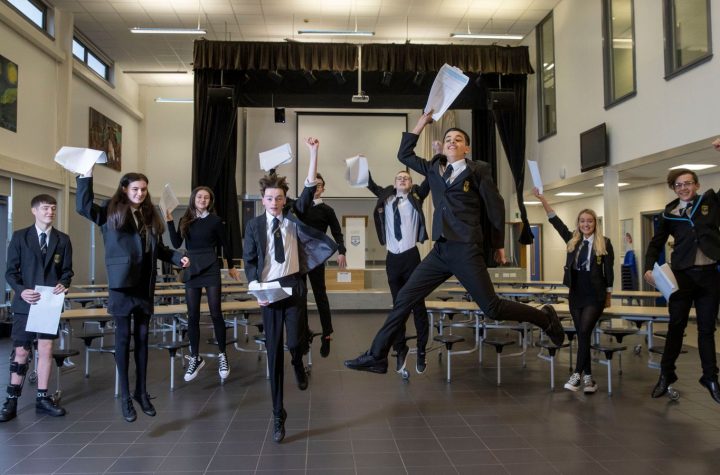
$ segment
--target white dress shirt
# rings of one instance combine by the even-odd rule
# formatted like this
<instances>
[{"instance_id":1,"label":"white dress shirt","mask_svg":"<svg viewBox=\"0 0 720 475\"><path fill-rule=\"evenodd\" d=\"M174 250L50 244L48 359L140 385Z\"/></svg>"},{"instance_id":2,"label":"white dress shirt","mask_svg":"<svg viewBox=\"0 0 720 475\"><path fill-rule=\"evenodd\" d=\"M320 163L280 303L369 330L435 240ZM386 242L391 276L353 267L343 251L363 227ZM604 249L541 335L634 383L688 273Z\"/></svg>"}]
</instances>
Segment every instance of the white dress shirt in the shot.
<instances>
[{"instance_id":1,"label":"white dress shirt","mask_svg":"<svg viewBox=\"0 0 720 475\"><path fill-rule=\"evenodd\" d=\"M388 252L395 254L399 254L415 247L420 224L420 220L417 212L407 198L407 194L397 193L397 196L392 196L387 199L384 207L386 223L385 230L386 244ZM399 242L395 237L394 230L394 217L393 202L401 197L401 201L397 204L401 223L402 238Z\"/></svg>"},{"instance_id":2,"label":"white dress shirt","mask_svg":"<svg viewBox=\"0 0 720 475\"><path fill-rule=\"evenodd\" d=\"M453 171L448 181L449 185L453 183L458 176L464 171L467 166L466 159L462 159L450 164L448 161L448 165L452 165ZM444 173L444 168L443 171Z\"/></svg>"},{"instance_id":3,"label":"white dress shirt","mask_svg":"<svg viewBox=\"0 0 720 475\"><path fill-rule=\"evenodd\" d=\"M41 241L40 234L44 232L46 235L46 245L49 245L51 230L52 232L52 226L48 227L49 228L45 231L44 231L35 226L36 231L38 240L38 242L41 246Z\"/></svg>"},{"instance_id":4,"label":"white dress shirt","mask_svg":"<svg viewBox=\"0 0 720 475\"><path fill-rule=\"evenodd\" d=\"M275 217L266 211L265 215L267 224L266 232L267 244L264 266L261 275L262 282L269 282L299 272L299 256L296 224L285 218L282 214L277 217L280 222L279 226L282 237L285 256L285 261L281 264L275 260L275 246L272 226L272 222Z\"/></svg>"}]
</instances>

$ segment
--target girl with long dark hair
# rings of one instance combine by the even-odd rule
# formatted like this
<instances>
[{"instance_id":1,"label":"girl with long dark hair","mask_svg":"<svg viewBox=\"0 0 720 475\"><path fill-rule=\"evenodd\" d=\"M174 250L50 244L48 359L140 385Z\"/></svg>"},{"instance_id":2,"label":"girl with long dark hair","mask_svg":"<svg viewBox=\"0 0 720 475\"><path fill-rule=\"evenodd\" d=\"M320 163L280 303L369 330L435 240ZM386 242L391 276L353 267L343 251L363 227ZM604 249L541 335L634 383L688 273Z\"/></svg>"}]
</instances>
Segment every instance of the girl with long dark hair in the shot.
<instances>
[{"instance_id":1,"label":"girl with long dark hair","mask_svg":"<svg viewBox=\"0 0 720 475\"><path fill-rule=\"evenodd\" d=\"M185 285L188 314L188 332L191 355L187 356L189 363L184 377L185 381L193 380L206 363L199 354L200 320L200 305L203 287L205 288L207 299L219 352L218 357L218 373L223 380L229 376L230 370L226 353L226 326L221 310L221 278L218 251L221 247L226 260L230 276L239 281L239 272L233 265L233 252L225 237L225 230L222 220L214 213L214 195L210 187L200 186L192 190L187 210L179 222L179 231L175 227L172 216L168 213L166 218L172 243L175 248L179 248L184 241L192 265L184 271L183 278Z\"/></svg>"},{"instance_id":2,"label":"girl with long dark hair","mask_svg":"<svg viewBox=\"0 0 720 475\"><path fill-rule=\"evenodd\" d=\"M109 290L108 311L115 323L115 358L122 399L122 411L125 421L132 422L137 418L132 399L136 399L145 414L152 416L157 414L147 393L146 384L148 357L148 333L149 321L154 309L154 295L157 272L157 259L187 268L191 260L165 246L162 241L163 221L153 206L148 189L148 178L140 173L127 173L121 179L116 191L110 200L100 205L94 203L92 169L77 179L76 211L102 228L105 250L105 260ZM136 382L132 398L129 389L129 352L132 320Z\"/></svg>"}]
</instances>

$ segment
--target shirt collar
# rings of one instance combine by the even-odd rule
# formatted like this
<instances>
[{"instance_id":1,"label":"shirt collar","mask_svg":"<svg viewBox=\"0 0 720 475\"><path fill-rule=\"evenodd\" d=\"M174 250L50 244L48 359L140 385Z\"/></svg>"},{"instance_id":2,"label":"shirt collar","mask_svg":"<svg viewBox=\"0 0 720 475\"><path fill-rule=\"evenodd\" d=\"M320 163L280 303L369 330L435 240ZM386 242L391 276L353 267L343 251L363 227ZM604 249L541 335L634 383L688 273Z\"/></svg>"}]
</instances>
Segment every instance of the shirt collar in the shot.
<instances>
[{"instance_id":1,"label":"shirt collar","mask_svg":"<svg viewBox=\"0 0 720 475\"><path fill-rule=\"evenodd\" d=\"M39 240L40 234L44 232L46 235L48 238L53 228L51 226L45 231L43 231L36 226L35 227L36 233Z\"/></svg>"},{"instance_id":2,"label":"shirt collar","mask_svg":"<svg viewBox=\"0 0 720 475\"><path fill-rule=\"evenodd\" d=\"M396 190L396 195L394 195L398 198L407 198L408 194L409 193L403 193L399 191Z\"/></svg>"},{"instance_id":3,"label":"shirt collar","mask_svg":"<svg viewBox=\"0 0 720 475\"><path fill-rule=\"evenodd\" d=\"M208 210L204 210L202 213L198 213L197 212L196 217L200 219L207 217L210 214Z\"/></svg>"},{"instance_id":4,"label":"shirt collar","mask_svg":"<svg viewBox=\"0 0 720 475\"><path fill-rule=\"evenodd\" d=\"M467 159L460 159L462 160L458 160L453 163L449 163L446 165L451 165L453 169L454 174L462 171L466 168L467 164Z\"/></svg>"},{"instance_id":5,"label":"shirt collar","mask_svg":"<svg viewBox=\"0 0 720 475\"><path fill-rule=\"evenodd\" d=\"M313 202L315 206L316 206L323 203L323 202L322 198L317 198L319 199L314 199Z\"/></svg>"},{"instance_id":6,"label":"shirt collar","mask_svg":"<svg viewBox=\"0 0 720 475\"><path fill-rule=\"evenodd\" d=\"M266 210L266 220L269 227L272 223L272 222L275 217L268 212ZM284 218L283 214L281 213L277 218L279 221L281 225L282 225Z\"/></svg>"},{"instance_id":7,"label":"shirt collar","mask_svg":"<svg viewBox=\"0 0 720 475\"><path fill-rule=\"evenodd\" d=\"M587 238L583 236L582 238L583 240L587 240L589 242L589 246L592 246L593 242L594 242L595 234L590 235L592 236L587 237Z\"/></svg>"}]
</instances>

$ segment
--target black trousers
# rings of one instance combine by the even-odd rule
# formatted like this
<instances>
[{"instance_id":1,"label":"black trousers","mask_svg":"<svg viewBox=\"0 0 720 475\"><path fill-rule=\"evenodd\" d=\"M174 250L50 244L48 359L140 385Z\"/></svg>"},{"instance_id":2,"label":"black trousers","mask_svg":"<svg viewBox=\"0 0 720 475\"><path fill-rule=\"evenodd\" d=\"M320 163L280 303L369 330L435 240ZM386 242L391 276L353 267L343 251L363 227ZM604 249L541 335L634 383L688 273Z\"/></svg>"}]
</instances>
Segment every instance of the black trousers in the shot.
<instances>
[{"instance_id":1,"label":"black trousers","mask_svg":"<svg viewBox=\"0 0 720 475\"><path fill-rule=\"evenodd\" d=\"M135 393L141 395L147 392L146 386L148 359L148 339L150 314L137 307L132 313L125 315L112 315L115 325L115 358L119 379L120 392L123 399L130 399L129 382L129 357L130 339L133 338L135 368L136 372ZM132 336L131 333L131 321L132 323Z\"/></svg>"},{"instance_id":2,"label":"black trousers","mask_svg":"<svg viewBox=\"0 0 720 475\"><path fill-rule=\"evenodd\" d=\"M715 266L703 266L681 271L674 271L678 284L679 289L671 295L668 306L670 319L667 337L661 363L661 372L668 376L675 376L675 362L681 351L684 332L688 322L689 312L694 302L696 310L699 353L704 377L716 379L718 374L714 335L720 300L720 273Z\"/></svg>"},{"instance_id":3,"label":"black trousers","mask_svg":"<svg viewBox=\"0 0 720 475\"><path fill-rule=\"evenodd\" d=\"M307 291L304 277L295 274L278 280L283 287L293 287L293 295L262 308L262 315L266 340L267 358L268 362L274 415L279 416L283 409L284 352L284 344L286 344L291 356L291 363L295 366L303 365L302 357L308 351L307 318ZM283 327L285 327L286 335L286 342L283 338Z\"/></svg>"},{"instance_id":4,"label":"black trousers","mask_svg":"<svg viewBox=\"0 0 720 475\"><path fill-rule=\"evenodd\" d=\"M308 277L310 281L318 311L322 328L322 336L327 336L333 333L332 321L331 316L329 302L327 294L325 279L325 263L308 272Z\"/></svg>"},{"instance_id":5,"label":"black trousers","mask_svg":"<svg viewBox=\"0 0 720 475\"><path fill-rule=\"evenodd\" d=\"M370 352L378 359L386 357L402 326L409 317L409 313L416 302L422 300L442 283L454 274L487 316L499 320L526 321L545 329L549 324L549 318L545 313L536 308L498 297L488 274L481 247L475 243L465 243L442 240L436 242L428 256L419 264L398 294L391 312L373 340Z\"/></svg>"},{"instance_id":6,"label":"black trousers","mask_svg":"<svg viewBox=\"0 0 720 475\"><path fill-rule=\"evenodd\" d=\"M401 289L409 279L415 269L421 262L419 251L416 246L406 251L398 254L388 252L386 258L386 269L390 290L394 304ZM417 336L417 349L419 354L425 354L429 332L429 323L427 310L422 299L414 304L412 309ZM404 340L406 332L405 322L403 321L393 346L396 351L400 350L406 345Z\"/></svg>"}]
</instances>

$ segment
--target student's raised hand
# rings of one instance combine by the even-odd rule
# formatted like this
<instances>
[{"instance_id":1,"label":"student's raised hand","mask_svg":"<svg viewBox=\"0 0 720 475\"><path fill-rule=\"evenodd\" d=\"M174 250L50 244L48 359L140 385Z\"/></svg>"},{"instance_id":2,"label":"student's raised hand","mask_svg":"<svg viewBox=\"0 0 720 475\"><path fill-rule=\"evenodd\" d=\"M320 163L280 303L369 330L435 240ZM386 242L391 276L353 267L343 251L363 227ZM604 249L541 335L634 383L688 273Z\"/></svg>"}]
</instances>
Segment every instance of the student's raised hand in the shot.
<instances>
[{"instance_id":1,"label":"student's raised hand","mask_svg":"<svg viewBox=\"0 0 720 475\"><path fill-rule=\"evenodd\" d=\"M166 222L171 222L173 221L173 217L169 210L165 210L165 218Z\"/></svg>"},{"instance_id":2,"label":"student's raised hand","mask_svg":"<svg viewBox=\"0 0 720 475\"><path fill-rule=\"evenodd\" d=\"M438 140L434 140L432 143L432 148L434 155L436 155L442 153L443 147L442 143Z\"/></svg>"},{"instance_id":3,"label":"student's raised hand","mask_svg":"<svg viewBox=\"0 0 720 475\"><path fill-rule=\"evenodd\" d=\"M80 175L84 178L92 177L93 175L93 173L94 163L89 170L82 174Z\"/></svg>"},{"instance_id":4,"label":"student's raised hand","mask_svg":"<svg viewBox=\"0 0 720 475\"><path fill-rule=\"evenodd\" d=\"M40 300L41 294L33 289L26 289L21 292L20 296L23 300L32 305L36 303Z\"/></svg>"},{"instance_id":5,"label":"student's raised hand","mask_svg":"<svg viewBox=\"0 0 720 475\"><path fill-rule=\"evenodd\" d=\"M320 143L318 139L313 137L309 137L305 139L305 142L311 152L317 152Z\"/></svg>"},{"instance_id":6,"label":"student's raised hand","mask_svg":"<svg viewBox=\"0 0 720 475\"><path fill-rule=\"evenodd\" d=\"M346 256L344 255L338 255L337 260L338 265L340 269L344 269L347 267L347 263Z\"/></svg>"},{"instance_id":7,"label":"student's raised hand","mask_svg":"<svg viewBox=\"0 0 720 475\"><path fill-rule=\"evenodd\" d=\"M53 292L53 294L58 295L62 293L66 293L70 290L63 285L64 284L59 283L54 287Z\"/></svg>"},{"instance_id":8,"label":"student's raised hand","mask_svg":"<svg viewBox=\"0 0 720 475\"><path fill-rule=\"evenodd\" d=\"M427 112L423 113L420 117L413 131L414 134L419 135L426 125L433 122L432 115L434 111L432 109Z\"/></svg>"},{"instance_id":9,"label":"student's raised hand","mask_svg":"<svg viewBox=\"0 0 720 475\"><path fill-rule=\"evenodd\" d=\"M189 257L185 256L183 257L182 257L180 262L182 267L185 268L189 267L190 263L190 261Z\"/></svg>"}]
</instances>

